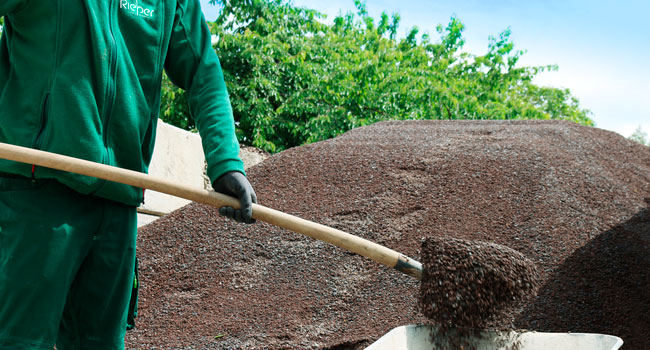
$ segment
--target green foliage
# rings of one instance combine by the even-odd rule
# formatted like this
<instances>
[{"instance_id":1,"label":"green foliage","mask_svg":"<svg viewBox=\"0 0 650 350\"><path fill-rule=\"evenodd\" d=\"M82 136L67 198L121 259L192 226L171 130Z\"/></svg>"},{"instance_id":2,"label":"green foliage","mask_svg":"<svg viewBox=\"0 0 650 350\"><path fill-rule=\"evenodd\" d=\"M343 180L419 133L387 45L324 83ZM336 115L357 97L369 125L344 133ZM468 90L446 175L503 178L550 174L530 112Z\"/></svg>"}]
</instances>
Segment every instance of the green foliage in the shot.
<instances>
[{"instance_id":1,"label":"green foliage","mask_svg":"<svg viewBox=\"0 0 650 350\"><path fill-rule=\"evenodd\" d=\"M428 34L420 34L418 28L412 28L403 39L397 39L400 18L398 14L388 15L384 12L378 21L369 16L364 1L354 0L357 11L336 17L331 25L322 24L324 15L312 10L296 7L284 0L212 0L223 8L210 29L220 38L215 49L220 58L231 98L240 141L272 152L333 137L353 128L384 120L428 119L560 119L590 125L589 111L580 108L577 99L567 90L535 86L531 80L541 71L558 69L554 66L534 67L518 67L517 63L524 52L515 50L508 30L489 40L487 54L480 56L462 52L464 24L454 16L446 26L438 25L439 40L434 41ZM166 83L163 95L162 118L185 128L192 124L186 106L180 105L181 93Z\"/></svg>"},{"instance_id":2,"label":"green foliage","mask_svg":"<svg viewBox=\"0 0 650 350\"><path fill-rule=\"evenodd\" d=\"M650 139L645 131L642 130L641 126L639 126L634 132L633 134L629 136L629 139L640 143L644 145L650 146Z\"/></svg>"},{"instance_id":3,"label":"green foliage","mask_svg":"<svg viewBox=\"0 0 650 350\"><path fill-rule=\"evenodd\" d=\"M185 91L175 86L165 74L163 76L161 97L160 116L161 119L168 123L183 129L193 131L195 130L195 123L191 114Z\"/></svg>"}]
</instances>

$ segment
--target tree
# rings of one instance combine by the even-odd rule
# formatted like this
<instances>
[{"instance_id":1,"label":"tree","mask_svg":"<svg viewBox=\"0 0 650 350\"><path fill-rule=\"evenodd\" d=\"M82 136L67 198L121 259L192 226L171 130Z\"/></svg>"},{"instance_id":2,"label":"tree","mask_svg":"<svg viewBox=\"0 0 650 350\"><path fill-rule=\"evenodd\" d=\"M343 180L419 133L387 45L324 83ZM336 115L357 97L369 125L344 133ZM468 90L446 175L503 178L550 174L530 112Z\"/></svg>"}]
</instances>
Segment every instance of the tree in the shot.
<instances>
[{"instance_id":1,"label":"tree","mask_svg":"<svg viewBox=\"0 0 650 350\"><path fill-rule=\"evenodd\" d=\"M195 122L191 114L185 91L179 88L173 84L166 74L163 73L160 113L160 118L166 122L185 130L194 131L196 130Z\"/></svg>"},{"instance_id":2,"label":"tree","mask_svg":"<svg viewBox=\"0 0 650 350\"><path fill-rule=\"evenodd\" d=\"M640 125L634 132L634 133L629 136L629 139L640 143L644 145L650 146L650 139L645 131L642 130L641 126Z\"/></svg>"},{"instance_id":3,"label":"tree","mask_svg":"<svg viewBox=\"0 0 650 350\"><path fill-rule=\"evenodd\" d=\"M271 152L333 137L353 128L384 120L427 119L557 119L592 125L588 110L581 109L578 101L569 90L535 86L531 80L541 71L558 69L554 66L518 67L518 61L525 52L514 49L509 29L488 41L488 53L480 56L462 52L464 24L453 16L446 26L438 25L439 40L434 40L429 34L420 34L418 28L412 28L404 38L398 39L399 15L383 13L378 20L369 16L364 1L355 0L356 12L337 16L331 25L322 24L323 15L313 10L296 7L284 0L212 0L222 8L216 21L210 24L212 32L220 38L215 49L221 61L232 102L239 140ZM192 124L186 108L179 104L180 93L167 84L163 96L163 118L190 129Z\"/></svg>"}]
</instances>

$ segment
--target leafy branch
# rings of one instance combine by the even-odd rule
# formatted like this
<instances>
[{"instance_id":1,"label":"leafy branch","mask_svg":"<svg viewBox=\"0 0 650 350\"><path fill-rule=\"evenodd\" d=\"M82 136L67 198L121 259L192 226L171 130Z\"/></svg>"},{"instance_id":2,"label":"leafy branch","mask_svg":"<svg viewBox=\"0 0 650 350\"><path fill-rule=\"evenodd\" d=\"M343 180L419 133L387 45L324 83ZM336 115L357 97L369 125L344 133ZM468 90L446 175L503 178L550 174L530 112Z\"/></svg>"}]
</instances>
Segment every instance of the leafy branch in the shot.
<instances>
[{"instance_id":1,"label":"leafy branch","mask_svg":"<svg viewBox=\"0 0 650 350\"><path fill-rule=\"evenodd\" d=\"M221 10L216 21L210 24L212 32L220 38L214 49L219 56L231 98L240 141L273 152L336 136L350 129L383 120L401 119L557 119L592 125L588 110L580 108L579 102L568 90L537 86L532 83L534 76L543 71L556 70L556 66L519 67L518 63L525 51L515 49L509 28L489 40L486 55L473 55L462 51L465 27L458 18L452 17L447 25L437 26L437 40L413 27L404 38L397 38L400 18L398 14L387 15L384 11L378 20L370 17L363 0L354 0L356 11L339 15L329 24L324 24L325 15L313 10L294 6L285 0L211 0L212 4L220 6ZM162 118L186 128L194 127L188 111L182 104L182 93L166 83L163 88Z\"/></svg>"}]
</instances>

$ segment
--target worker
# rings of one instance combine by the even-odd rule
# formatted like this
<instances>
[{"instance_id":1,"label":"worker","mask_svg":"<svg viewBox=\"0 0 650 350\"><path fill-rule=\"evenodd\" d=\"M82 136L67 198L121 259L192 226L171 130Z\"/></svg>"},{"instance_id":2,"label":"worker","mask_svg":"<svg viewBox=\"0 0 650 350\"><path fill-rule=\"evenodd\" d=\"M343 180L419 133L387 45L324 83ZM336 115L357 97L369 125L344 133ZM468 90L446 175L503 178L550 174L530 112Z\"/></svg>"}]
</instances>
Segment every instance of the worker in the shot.
<instances>
[{"instance_id":1,"label":"worker","mask_svg":"<svg viewBox=\"0 0 650 350\"><path fill-rule=\"evenodd\" d=\"M239 222L252 223L252 204L258 200L244 172L231 107L219 61L211 45L211 35L201 10L199 0L69 0L65 1L1 0L0 16L4 16L4 26L0 43L0 142L38 149L146 173L153 151L160 100L163 68L171 81L186 91L191 112L201 136L208 167L207 171L215 190L238 198L242 209L222 208L218 212ZM128 306L134 279L136 235L136 208L143 200L143 189L23 163L2 160L0 166L0 350L29 349L123 349Z\"/></svg>"}]
</instances>

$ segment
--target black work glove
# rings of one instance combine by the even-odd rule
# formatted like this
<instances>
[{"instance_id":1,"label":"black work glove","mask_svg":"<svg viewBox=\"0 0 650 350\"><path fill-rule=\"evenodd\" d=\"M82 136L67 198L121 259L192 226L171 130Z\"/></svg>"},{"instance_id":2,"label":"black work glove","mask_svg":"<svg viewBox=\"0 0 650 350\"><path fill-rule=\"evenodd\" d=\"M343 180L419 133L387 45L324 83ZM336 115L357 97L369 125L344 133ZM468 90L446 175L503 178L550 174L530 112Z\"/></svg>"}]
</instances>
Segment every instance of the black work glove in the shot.
<instances>
[{"instance_id":1,"label":"black work glove","mask_svg":"<svg viewBox=\"0 0 650 350\"><path fill-rule=\"evenodd\" d=\"M251 185L245 176L241 172L233 171L220 176L213 185L214 191L237 198L239 200L241 208L239 209L235 209L231 207L223 207L219 208L219 214L241 223L251 224L256 221L252 217L252 203L257 203L257 197Z\"/></svg>"}]
</instances>

